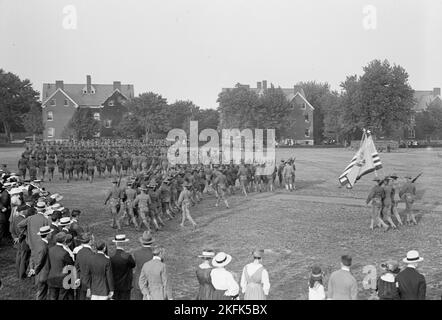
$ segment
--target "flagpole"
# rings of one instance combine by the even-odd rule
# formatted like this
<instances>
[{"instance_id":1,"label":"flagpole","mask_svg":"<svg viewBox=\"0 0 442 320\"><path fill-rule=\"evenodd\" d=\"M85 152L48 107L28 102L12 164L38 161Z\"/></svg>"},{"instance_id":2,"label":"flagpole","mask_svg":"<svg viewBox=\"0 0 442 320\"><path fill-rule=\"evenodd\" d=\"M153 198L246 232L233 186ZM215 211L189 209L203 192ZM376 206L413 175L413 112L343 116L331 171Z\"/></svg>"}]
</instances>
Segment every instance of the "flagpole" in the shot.
<instances>
[{"instance_id":1,"label":"flagpole","mask_svg":"<svg viewBox=\"0 0 442 320\"><path fill-rule=\"evenodd\" d=\"M377 173L378 169L377 171L376 166L375 167L375 177L378 177L378 171ZM374 146L375 146L374 143L373 137L372 137L372 141ZM371 133L371 132L368 133L372 136Z\"/></svg>"}]
</instances>

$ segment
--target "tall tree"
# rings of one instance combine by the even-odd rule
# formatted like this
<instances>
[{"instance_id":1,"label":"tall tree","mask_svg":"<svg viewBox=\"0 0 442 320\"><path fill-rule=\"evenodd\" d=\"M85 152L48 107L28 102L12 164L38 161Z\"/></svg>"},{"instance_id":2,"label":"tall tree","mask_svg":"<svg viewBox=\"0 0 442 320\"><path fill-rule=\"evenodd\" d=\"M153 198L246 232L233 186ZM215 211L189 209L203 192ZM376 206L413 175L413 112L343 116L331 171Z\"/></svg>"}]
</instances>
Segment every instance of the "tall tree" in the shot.
<instances>
[{"instance_id":1,"label":"tall tree","mask_svg":"<svg viewBox=\"0 0 442 320\"><path fill-rule=\"evenodd\" d=\"M89 108L78 108L75 112L64 131L63 130L62 136L66 138L71 138L79 140L82 139L90 139L94 137L98 133L100 129L100 125L99 121L95 120L93 115L93 111Z\"/></svg>"},{"instance_id":2,"label":"tall tree","mask_svg":"<svg viewBox=\"0 0 442 320\"><path fill-rule=\"evenodd\" d=\"M208 128L217 130L218 129L219 119L219 114L218 110L214 109L200 109L198 115L199 126L199 130L202 130Z\"/></svg>"},{"instance_id":3,"label":"tall tree","mask_svg":"<svg viewBox=\"0 0 442 320\"><path fill-rule=\"evenodd\" d=\"M148 93L143 93L131 100L127 102L126 106L131 113L137 116L139 125L143 129L146 140L150 134L166 134L170 129L169 114L168 110L167 100L160 95L152 92L146 92Z\"/></svg>"},{"instance_id":4,"label":"tall tree","mask_svg":"<svg viewBox=\"0 0 442 320\"><path fill-rule=\"evenodd\" d=\"M124 114L122 119L115 129L115 134L120 137L127 138L139 138L144 134L144 130L143 129L139 123L137 116L132 113L128 113Z\"/></svg>"},{"instance_id":5,"label":"tall tree","mask_svg":"<svg viewBox=\"0 0 442 320\"><path fill-rule=\"evenodd\" d=\"M234 88L220 93L217 101L219 104L218 110L220 115L220 124L219 122L220 129L229 128L238 128L240 129L254 127L255 123L253 116L256 108L259 102L258 99L258 95L246 86L238 84Z\"/></svg>"},{"instance_id":6,"label":"tall tree","mask_svg":"<svg viewBox=\"0 0 442 320\"><path fill-rule=\"evenodd\" d=\"M35 141L35 135L37 135L43 133L44 129L43 121L41 104L37 102L31 105L30 110L26 114L22 115L22 122L27 131L33 134Z\"/></svg>"},{"instance_id":7,"label":"tall tree","mask_svg":"<svg viewBox=\"0 0 442 320\"><path fill-rule=\"evenodd\" d=\"M37 103L39 98L39 93L32 88L32 84L28 79L22 80L16 75L10 72L6 72L2 69L0 69L0 119L8 141L11 139L11 126L21 121L22 115L30 110L31 105Z\"/></svg>"}]
</instances>

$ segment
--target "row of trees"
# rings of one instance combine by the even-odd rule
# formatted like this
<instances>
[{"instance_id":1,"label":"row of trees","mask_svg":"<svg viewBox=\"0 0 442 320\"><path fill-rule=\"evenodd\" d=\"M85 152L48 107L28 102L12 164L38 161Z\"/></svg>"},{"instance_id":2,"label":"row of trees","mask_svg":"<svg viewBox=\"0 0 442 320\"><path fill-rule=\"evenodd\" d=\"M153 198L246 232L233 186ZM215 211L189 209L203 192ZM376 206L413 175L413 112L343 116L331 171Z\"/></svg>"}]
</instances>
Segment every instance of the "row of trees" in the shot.
<instances>
[{"instance_id":1,"label":"row of trees","mask_svg":"<svg viewBox=\"0 0 442 320\"><path fill-rule=\"evenodd\" d=\"M314 107L314 130L313 134L315 143L320 143L324 140L330 138L340 141L356 139L360 137L362 128L369 128L379 136L399 136L402 129L410 125L409 121L414 103L413 98L413 91L408 82L408 75L402 66L392 65L387 61L374 60L363 69L364 73L360 76L355 75L349 76L340 84L341 92L332 91L328 83L304 82L296 84L303 88L306 98ZM234 89L219 93L220 128L234 127L239 128L251 127L268 128L276 128L276 138L280 137L285 128L290 125L287 121L287 116L290 111L290 105L281 89L272 87L259 96L253 91L238 83Z\"/></svg>"}]
</instances>

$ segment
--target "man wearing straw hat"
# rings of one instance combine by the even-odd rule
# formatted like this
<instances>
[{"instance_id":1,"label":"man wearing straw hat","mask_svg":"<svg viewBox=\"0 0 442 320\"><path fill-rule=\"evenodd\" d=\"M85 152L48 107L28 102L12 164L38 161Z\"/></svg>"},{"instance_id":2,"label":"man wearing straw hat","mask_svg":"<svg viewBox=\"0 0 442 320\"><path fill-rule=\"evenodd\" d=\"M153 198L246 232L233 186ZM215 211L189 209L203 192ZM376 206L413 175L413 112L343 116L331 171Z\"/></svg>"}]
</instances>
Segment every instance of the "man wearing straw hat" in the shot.
<instances>
[{"instance_id":1,"label":"man wearing straw hat","mask_svg":"<svg viewBox=\"0 0 442 320\"><path fill-rule=\"evenodd\" d=\"M164 255L164 249L159 247L155 247L152 252L153 256L152 260L145 263L142 268L139 279L139 285L140 289L143 294L143 300L173 300L171 290L168 281L168 275L166 269L166 265L162 262Z\"/></svg>"},{"instance_id":2,"label":"man wearing straw hat","mask_svg":"<svg viewBox=\"0 0 442 320\"><path fill-rule=\"evenodd\" d=\"M132 287L133 277L133 270L136 265L134 259L128 251L126 246L129 241L124 234L120 234L115 236L116 237L112 240L116 245L116 250L114 254L110 259L111 260L112 270L114 285L115 292L113 298L115 300L130 300Z\"/></svg>"},{"instance_id":3,"label":"man wearing straw hat","mask_svg":"<svg viewBox=\"0 0 442 320\"><path fill-rule=\"evenodd\" d=\"M35 209L36 209L37 213L24 219L18 224L18 228L26 231L26 240L29 247L31 251L30 264L31 268L33 268L35 264L37 257L36 255L41 245L41 238L37 234L42 226L48 226L50 223L45 214L46 206L44 202L37 202Z\"/></svg>"},{"instance_id":4,"label":"man wearing straw hat","mask_svg":"<svg viewBox=\"0 0 442 320\"><path fill-rule=\"evenodd\" d=\"M94 254L92 247L93 238L90 233L84 232L76 240L81 244L75 248L73 252L76 256L75 261L75 267L77 271L77 276L80 281L80 285L77 291L77 300L86 300L87 295L87 291L91 289L87 285L86 271L91 263L91 260Z\"/></svg>"},{"instance_id":5,"label":"man wearing straw hat","mask_svg":"<svg viewBox=\"0 0 442 320\"><path fill-rule=\"evenodd\" d=\"M403 262L407 264L407 267L400 272L396 277L396 285L399 292L399 296L401 300L425 300L426 294L426 281L424 276L417 271L418 264L424 260L419 254L417 250L412 250L407 253L407 257L403 259Z\"/></svg>"},{"instance_id":6,"label":"man wearing straw hat","mask_svg":"<svg viewBox=\"0 0 442 320\"><path fill-rule=\"evenodd\" d=\"M38 250L37 257L34 267L30 269L28 276L32 276L35 275L35 283L37 288L36 299L39 300L47 300L48 292L48 286L47 282L48 276L50 270L49 255L48 242L47 237L53 230L48 226L42 226L37 234L41 239L41 245Z\"/></svg>"},{"instance_id":7,"label":"man wearing straw hat","mask_svg":"<svg viewBox=\"0 0 442 320\"><path fill-rule=\"evenodd\" d=\"M151 247L154 241L150 232L146 230L139 239L141 245L142 246L132 252L136 264L134 272L133 283L133 288L134 288L133 292L134 300L143 300L143 295L140 289L139 284L139 280L138 282L140 276L141 270L145 263L149 261L153 258L152 247Z\"/></svg>"}]
</instances>

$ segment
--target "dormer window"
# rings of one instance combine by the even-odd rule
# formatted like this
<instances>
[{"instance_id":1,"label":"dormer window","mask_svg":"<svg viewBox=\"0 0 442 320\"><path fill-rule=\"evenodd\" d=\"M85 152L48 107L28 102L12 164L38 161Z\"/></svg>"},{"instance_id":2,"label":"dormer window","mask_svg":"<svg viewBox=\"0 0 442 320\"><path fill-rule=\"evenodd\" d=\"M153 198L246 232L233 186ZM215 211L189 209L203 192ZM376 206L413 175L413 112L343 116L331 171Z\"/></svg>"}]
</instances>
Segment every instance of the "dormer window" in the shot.
<instances>
[{"instance_id":1,"label":"dormer window","mask_svg":"<svg viewBox=\"0 0 442 320\"><path fill-rule=\"evenodd\" d=\"M57 105L56 104L55 99L51 99L50 101L50 105L53 106Z\"/></svg>"},{"instance_id":2,"label":"dormer window","mask_svg":"<svg viewBox=\"0 0 442 320\"><path fill-rule=\"evenodd\" d=\"M108 103L109 106L114 106L114 100L110 100Z\"/></svg>"}]
</instances>

